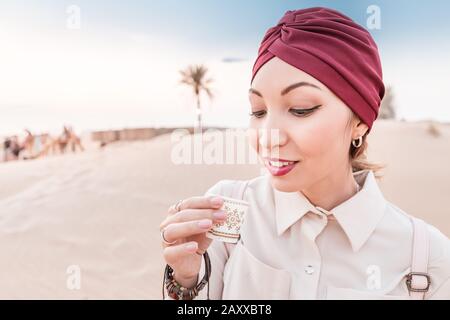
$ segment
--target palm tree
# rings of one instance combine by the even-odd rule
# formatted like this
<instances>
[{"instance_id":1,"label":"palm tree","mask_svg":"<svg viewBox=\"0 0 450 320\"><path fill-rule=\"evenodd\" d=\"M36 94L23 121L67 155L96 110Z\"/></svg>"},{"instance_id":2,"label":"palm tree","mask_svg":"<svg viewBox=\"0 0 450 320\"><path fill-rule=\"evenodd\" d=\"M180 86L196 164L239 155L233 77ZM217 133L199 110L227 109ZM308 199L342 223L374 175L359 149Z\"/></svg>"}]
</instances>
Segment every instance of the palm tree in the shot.
<instances>
[{"instance_id":1,"label":"palm tree","mask_svg":"<svg viewBox=\"0 0 450 320\"><path fill-rule=\"evenodd\" d=\"M208 70L205 66L201 65L190 65L185 70L181 70L180 73L183 76L179 83L185 84L191 87L194 91L195 96L197 101L197 122L198 128L201 133L202 127L202 117L200 99L201 92L203 91L207 94L210 99L212 99L213 95L209 86L209 84L214 80L210 78L206 79L206 74Z\"/></svg>"}]
</instances>

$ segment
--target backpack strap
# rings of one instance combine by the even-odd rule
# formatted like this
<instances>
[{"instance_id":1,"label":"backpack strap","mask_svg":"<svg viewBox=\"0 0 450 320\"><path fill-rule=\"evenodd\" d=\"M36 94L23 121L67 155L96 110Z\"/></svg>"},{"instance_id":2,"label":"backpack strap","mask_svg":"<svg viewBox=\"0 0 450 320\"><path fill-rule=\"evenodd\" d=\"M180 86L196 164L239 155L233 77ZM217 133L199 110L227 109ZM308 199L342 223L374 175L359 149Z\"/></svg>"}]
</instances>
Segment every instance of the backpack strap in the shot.
<instances>
[{"instance_id":1,"label":"backpack strap","mask_svg":"<svg viewBox=\"0 0 450 320\"><path fill-rule=\"evenodd\" d=\"M425 294L429 289L431 281L428 272L427 274L429 251L429 238L427 226L423 220L413 217L411 217L413 225L413 242L412 253L411 272L406 277L406 283L410 294L410 298L422 300L425 296Z\"/></svg>"}]
</instances>

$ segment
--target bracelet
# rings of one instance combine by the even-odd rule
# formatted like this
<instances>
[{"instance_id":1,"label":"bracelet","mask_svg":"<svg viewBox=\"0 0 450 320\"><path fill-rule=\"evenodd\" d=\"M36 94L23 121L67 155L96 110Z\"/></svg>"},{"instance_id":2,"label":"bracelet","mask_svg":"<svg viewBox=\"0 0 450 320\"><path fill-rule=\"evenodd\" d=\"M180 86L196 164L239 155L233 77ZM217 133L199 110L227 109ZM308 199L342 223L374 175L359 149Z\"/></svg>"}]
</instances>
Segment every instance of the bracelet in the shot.
<instances>
[{"instance_id":1,"label":"bracelet","mask_svg":"<svg viewBox=\"0 0 450 320\"><path fill-rule=\"evenodd\" d=\"M211 264L209 256L206 250L203 255L205 262L205 273L201 281L197 285L192 288L187 288L182 286L174 279L173 274L173 269L167 264L165 269L163 283L163 299L165 298L164 289L164 285L167 290L170 297L176 300L192 300L198 295L199 291L203 289L206 284L208 284L207 291L207 300L209 300L209 280L211 273Z\"/></svg>"}]
</instances>

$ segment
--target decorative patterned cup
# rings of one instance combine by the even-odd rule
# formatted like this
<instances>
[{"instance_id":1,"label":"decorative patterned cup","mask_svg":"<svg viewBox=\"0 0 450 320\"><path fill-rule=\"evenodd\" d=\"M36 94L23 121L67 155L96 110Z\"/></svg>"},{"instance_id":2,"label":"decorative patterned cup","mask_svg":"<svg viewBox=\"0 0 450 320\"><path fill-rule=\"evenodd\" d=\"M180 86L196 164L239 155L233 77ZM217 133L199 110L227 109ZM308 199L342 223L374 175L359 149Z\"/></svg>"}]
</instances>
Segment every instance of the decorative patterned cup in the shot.
<instances>
[{"instance_id":1,"label":"decorative patterned cup","mask_svg":"<svg viewBox=\"0 0 450 320\"><path fill-rule=\"evenodd\" d=\"M222 207L219 209L226 211L227 215L226 221L220 223L216 223L211 230L210 230L205 234L208 238L230 243L237 243L240 237L240 230L249 206L248 202L241 200L227 197L219 195L224 201Z\"/></svg>"}]
</instances>

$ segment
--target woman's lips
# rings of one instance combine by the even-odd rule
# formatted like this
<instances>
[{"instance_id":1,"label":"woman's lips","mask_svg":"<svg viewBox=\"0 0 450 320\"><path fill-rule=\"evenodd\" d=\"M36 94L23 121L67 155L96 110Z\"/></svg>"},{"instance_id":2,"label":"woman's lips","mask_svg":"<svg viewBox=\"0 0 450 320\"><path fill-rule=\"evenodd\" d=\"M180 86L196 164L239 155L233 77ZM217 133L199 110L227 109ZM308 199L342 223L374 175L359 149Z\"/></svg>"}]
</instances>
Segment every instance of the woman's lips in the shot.
<instances>
[{"instance_id":1,"label":"woman's lips","mask_svg":"<svg viewBox=\"0 0 450 320\"><path fill-rule=\"evenodd\" d=\"M264 162L266 167L272 175L277 176L281 176L285 175L291 171L296 165L299 161L278 161L266 159L265 160Z\"/></svg>"}]
</instances>

